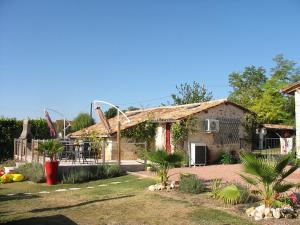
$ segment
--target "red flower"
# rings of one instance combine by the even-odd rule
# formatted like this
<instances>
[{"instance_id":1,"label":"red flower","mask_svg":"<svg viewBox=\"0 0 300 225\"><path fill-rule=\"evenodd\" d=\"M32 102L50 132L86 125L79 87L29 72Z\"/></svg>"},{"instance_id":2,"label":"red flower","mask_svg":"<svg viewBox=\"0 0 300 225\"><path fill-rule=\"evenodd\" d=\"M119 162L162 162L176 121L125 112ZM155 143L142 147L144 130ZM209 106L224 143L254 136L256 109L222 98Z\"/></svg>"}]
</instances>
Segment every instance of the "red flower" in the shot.
<instances>
[{"instance_id":1,"label":"red flower","mask_svg":"<svg viewBox=\"0 0 300 225\"><path fill-rule=\"evenodd\" d=\"M299 203L298 202L298 199L296 195L297 194L291 194L290 197L291 201L295 204Z\"/></svg>"}]
</instances>

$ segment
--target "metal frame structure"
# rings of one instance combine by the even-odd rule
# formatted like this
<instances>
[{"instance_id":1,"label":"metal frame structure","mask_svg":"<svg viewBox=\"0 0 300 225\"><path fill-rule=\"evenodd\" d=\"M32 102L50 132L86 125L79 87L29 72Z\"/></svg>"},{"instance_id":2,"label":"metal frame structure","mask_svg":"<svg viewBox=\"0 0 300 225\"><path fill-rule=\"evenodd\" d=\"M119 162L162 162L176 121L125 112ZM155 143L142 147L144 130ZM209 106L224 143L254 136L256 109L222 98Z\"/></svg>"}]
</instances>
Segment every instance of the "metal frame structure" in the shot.
<instances>
[{"instance_id":1,"label":"metal frame structure","mask_svg":"<svg viewBox=\"0 0 300 225\"><path fill-rule=\"evenodd\" d=\"M62 113L56 110L51 108L45 107L44 109L44 113L47 111L51 111L63 117L64 123L64 127L63 132L64 130L63 139L65 139L66 133L66 129L70 127L71 125L71 124ZM66 126L66 121L68 122L68 126Z\"/></svg>"},{"instance_id":2,"label":"metal frame structure","mask_svg":"<svg viewBox=\"0 0 300 225\"><path fill-rule=\"evenodd\" d=\"M118 107L113 104L106 101L100 100L94 100L93 103L94 109L96 110L98 106L97 104L100 103L108 105L116 109L117 109L118 114L117 115L118 120L117 127L117 139L118 159L118 165L122 164L121 163L121 128L120 113L124 116L127 121L127 123L130 123L130 119L127 117L125 113L121 111Z\"/></svg>"}]
</instances>

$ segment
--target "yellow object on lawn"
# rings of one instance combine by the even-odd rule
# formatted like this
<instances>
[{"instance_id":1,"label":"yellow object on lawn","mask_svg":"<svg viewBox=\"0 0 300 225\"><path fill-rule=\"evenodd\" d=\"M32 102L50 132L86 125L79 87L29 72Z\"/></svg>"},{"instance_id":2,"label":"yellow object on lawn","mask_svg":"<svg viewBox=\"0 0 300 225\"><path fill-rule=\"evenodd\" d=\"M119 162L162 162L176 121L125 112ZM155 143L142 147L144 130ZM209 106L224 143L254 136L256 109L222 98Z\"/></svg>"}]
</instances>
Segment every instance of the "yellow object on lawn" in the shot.
<instances>
[{"instance_id":1,"label":"yellow object on lawn","mask_svg":"<svg viewBox=\"0 0 300 225\"><path fill-rule=\"evenodd\" d=\"M15 182L19 182L24 180L24 176L21 174L12 174L13 176L13 181Z\"/></svg>"},{"instance_id":2,"label":"yellow object on lawn","mask_svg":"<svg viewBox=\"0 0 300 225\"><path fill-rule=\"evenodd\" d=\"M2 184L6 183L15 182L19 182L24 180L24 176L21 174L5 174L1 176L0 179L0 183L4 183Z\"/></svg>"}]
</instances>

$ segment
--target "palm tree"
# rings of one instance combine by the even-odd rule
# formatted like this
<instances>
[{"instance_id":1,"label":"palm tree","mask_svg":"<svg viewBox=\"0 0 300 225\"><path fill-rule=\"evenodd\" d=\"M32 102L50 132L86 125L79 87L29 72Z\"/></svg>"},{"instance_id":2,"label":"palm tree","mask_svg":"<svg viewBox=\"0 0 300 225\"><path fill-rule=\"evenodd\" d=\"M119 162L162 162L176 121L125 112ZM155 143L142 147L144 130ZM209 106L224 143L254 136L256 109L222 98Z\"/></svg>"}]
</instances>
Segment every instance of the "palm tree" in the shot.
<instances>
[{"instance_id":1,"label":"palm tree","mask_svg":"<svg viewBox=\"0 0 300 225\"><path fill-rule=\"evenodd\" d=\"M285 181L285 179L300 167L300 161L294 159L293 155L289 154L280 158L281 159L275 160L257 159L255 155L251 153L247 152L240 152L241 160L244 168L244 172L251 176L248 176L241 174L240 175L246 182L255 187L253 192L260 197L266 207L270 207L275 204L279 195L287 191L293 187L300 186L295 184Z\"/></svg>"},{"instance_id":2,"label":"palm tree","mask_svg":"<svg viewBox=\"0 0 300 225\"><path fill-rule=\"evenodd\" d=\"M158 150L154 151L151 151L146 153L147 159L151 161L151 165L155 170L161 182L165 187L167 184L169 176L168 175L169 169L174 167L182 162L183 158L181 154L176 152L172 154L168 154L167 151L163 150Z\"/></svg>"},{"instance_id":3,"label":"palm tree","mask_svg":"<svg viewBox=\"0 0 300 225\"><path fill-rule=\"evenodd\" d=\"M64 146L57 140L53 139L43 142L39 143L37 150L38 151L44 154L49 157L51 162L52 162L55 157L56 154L63 151L64 150Z\"/></svg>"}]
</instances>

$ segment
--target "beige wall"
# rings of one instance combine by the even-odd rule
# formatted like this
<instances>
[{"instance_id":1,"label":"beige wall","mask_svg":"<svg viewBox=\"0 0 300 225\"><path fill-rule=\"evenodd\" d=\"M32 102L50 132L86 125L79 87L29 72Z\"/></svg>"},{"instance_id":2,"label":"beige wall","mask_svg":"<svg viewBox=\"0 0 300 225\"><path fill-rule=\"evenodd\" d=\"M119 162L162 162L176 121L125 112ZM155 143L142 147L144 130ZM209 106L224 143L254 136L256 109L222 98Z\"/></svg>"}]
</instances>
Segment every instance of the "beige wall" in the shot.
<instances>
[{"instance_id":1,"label":"beige wall","mask_svg":"<svg viewBox=\"0 0 300 225\"><path fill-rule=\"evenodd\" d=\"M121 160L137 160L138 158L138 154L136 153L140 150L138 149L145 146L144 143L139 144L135 144L131 142L126 138L122 138L121 141ZM116 160L118 159L118 155L117 142L116 138L112 138L108 140L107 139L107 144L105 150L105 159L108 160Z\"/></svg>"},{"instance_id":2,"label":"beige wall","mask_svg":"<svg viewBox=\"0 0 300 225\"><path fill-rule=\"evenodd\" d=\"M297 158L300 158L300 90L297 90L295 93L295 103L296 119L296 144Z\"/></svg>"}]
</instances>

